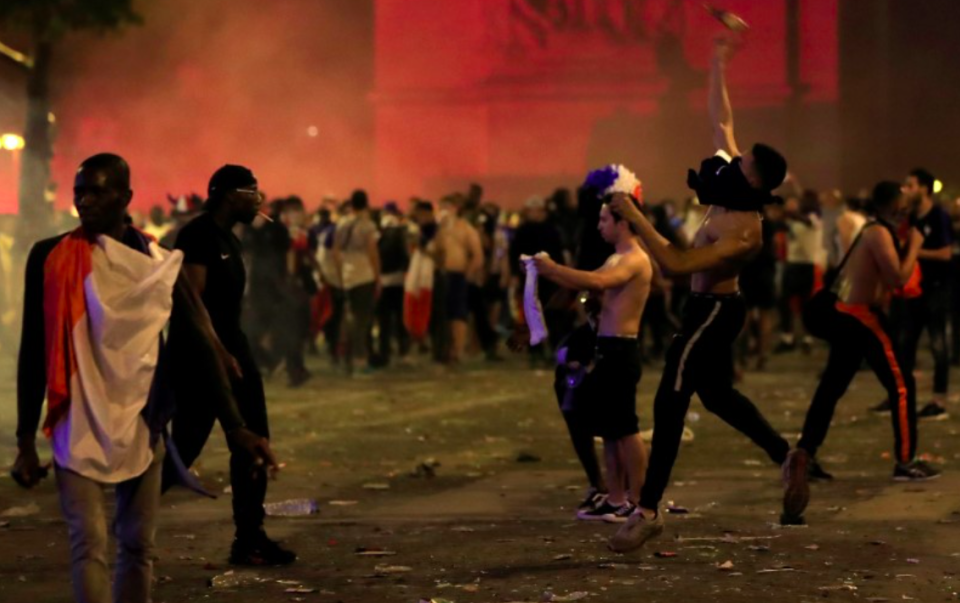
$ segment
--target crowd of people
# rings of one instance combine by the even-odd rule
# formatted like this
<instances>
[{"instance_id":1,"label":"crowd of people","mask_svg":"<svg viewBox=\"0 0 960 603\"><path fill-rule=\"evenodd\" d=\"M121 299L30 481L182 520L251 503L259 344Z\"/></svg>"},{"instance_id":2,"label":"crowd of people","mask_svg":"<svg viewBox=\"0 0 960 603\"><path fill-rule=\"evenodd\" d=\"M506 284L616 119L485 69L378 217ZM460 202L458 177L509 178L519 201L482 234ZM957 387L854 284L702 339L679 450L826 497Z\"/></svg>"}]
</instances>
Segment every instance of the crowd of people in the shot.
<instances>
[{"instance_id":1,"label":"crowd of people","mask_svg":"<svg viewBox=\"0 0 960 603\"><path fill-rule=\"evenodd\" d=\"M504 361L503 346L526 353L530 367L555 366L554 392L590 488L577 518L621 524L608 546L616 552L631 552L664 531L662 500L676 461L691 397L760 447L783 472L783 524L801 524L810 496L808 480L833 478L816 459L840 397L866 362L888 394L873 410L890 413L895 451L894 480L934 480L940 471L917 457L918 418L946 418L949 364L960 359L957 297L960 292L960 206L937 200L934 176L921 168L855 197L802 189L779 152L762 143L742 152L736 142L724 74L733 46L720 42L711 67L708 104L716 152L687 176L695 196L683 203L647 201L638 178L622 165L593 170L575 194L565 189L526 200L518 213L487 199L479 184L433 201L417 198L376 208L362 189L344 200L328 198L311 212L298 196L268 201L251 169L227 164L212 174L205 199L195 195L172 199L170 213L157 206L144 219L131 212L131 167L116 154L98 154L82 162L73 185L79 227L34 244L27 257L18 376L18 455L11 474L22 487L34 487L51 470L38 459L36 431L51 439L54 475L69 533L75 597L79 601L107 601L110 589L105 493L113 485L118 559L113 588L119 600L149 601L153 547L160 494L176 483L204 492L189 469L219 421L228 440L235 534L228 560L237 565L284 565L298 557L265 534L263 505L270 473L280 466L273 454L262 374L285 373L290 388L310 381L307 354L325 354L336 368L359 379L419 354L455 372L473 355L488 363ZM790 444L735 385L746 365L764 369L770 354L809 351L816 336L831 348L797 445ZM635 402L645 363L663 362L649 450L642 438ZM927 333L934 362L933 399L918 410L914 369L921 334ZM0 238L0 278L10 280L10 232L5 223ZM604 440L603 469L594 448L594 437ZM10 300L0 313L7 326Z\"/></svg>"},{"instance_id":2,"label":"crowd of people","mask_svg":"<svg viewBox=\"0 0 960 603\"><path fill-rule=\"evenodd\" d=\"M270 374L285 366L292 386L309 378L303 356L324 350L331 362L352 374L368 374L419 353L429 353L433 361L455 368L471 353L493 363L504 359L501 342L523 318L520 300L524 274L519 256L543 252L565 265L588 269L599 267L611 251L594 230L599 210L583 190L558 189L550 195L527 198L519 212L484 198L483 188L475 184L468 191L452 193L435 202L413 197L403 209L393 200L374 208L363 189L342 200L327 197L311 212L298 196L269 201L267 214L244 228L241 236L251 274L245 317L261 367ZM795 176L788 175L778 202L763 207L763 248L740 274L740 287L749 308L747 324L738 347L736 374L739 380L744 369L764 370L772 354L809 353L815 340L803 327L802 306L822 287L824 276L835 269L867 220L868 189L848 196L835 189L820 191L802 188ZM948 364L960 365L960 311L949 301L960 296L960 204L935 196L933 175L920 168L905 176L904 187L927 235L914 286L892 297L891 313L899 335L912 343L927 329L937 368L935 404L942 408ZM656 272L641 331L641 363L660 364L690 290L689 276ZM659 233L679 248L690 248L707 208L691 196L679 204L674 199L647 200L642 210ZM156 205L145 220L134 214L139 226L171 248L179 227L201 212L202 198L194 196L176 200L169 214ZM570 330L576 311L556 300L544 310L551 342L530 352L531 367L550 364L549 350ZM541 279L540 298L550 300L558 287ZM430 303L422 300L425 283ZM924 288L917 288L922 273ZM424 284L423 269L430 273Z\"/></svg>"}]
</instances>

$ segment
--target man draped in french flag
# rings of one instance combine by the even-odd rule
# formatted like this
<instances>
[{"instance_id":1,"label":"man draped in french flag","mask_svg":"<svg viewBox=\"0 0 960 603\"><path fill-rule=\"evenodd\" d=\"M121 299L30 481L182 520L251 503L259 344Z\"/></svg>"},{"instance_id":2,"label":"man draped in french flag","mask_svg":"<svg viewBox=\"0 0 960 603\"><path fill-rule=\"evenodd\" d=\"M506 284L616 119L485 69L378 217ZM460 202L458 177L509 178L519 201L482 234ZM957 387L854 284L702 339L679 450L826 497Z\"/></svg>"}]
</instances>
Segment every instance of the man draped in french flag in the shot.
<instances>
[{"instance_id":1,"label":"man draped in french flag","mask_svg":"<svg viewBox=\"0 0 960 603\"><path fill-rule=\"evenodd\" d=\"M69 529L74 597L79 602L149 602L153 551L164 455L178 456L166 437L166 427L174 408L168 386L161 334L175 304L183 306L206 349L210 379L222 385L209 401L232 440L268 465L277 465L267 441L245 429L229 387L222 349L202 304L181 276L182 253L161 249L152 238L128 224L126 211L132 197L128 164L118 155L98 154L83 161L75 177L74 200L82 224L77 230L34 244L27 262L22 337L18 368L18 455L11 474L23 487L34 487L47 472L38 457L35 439L45 396L48 408L42 429L50 440L62 511ZM116 512L112 527L119 544L116 575L111 596L104 490L108 485L116 487ZM185 483L199 490L183 471Z\"/></svg>"}]
</instances>

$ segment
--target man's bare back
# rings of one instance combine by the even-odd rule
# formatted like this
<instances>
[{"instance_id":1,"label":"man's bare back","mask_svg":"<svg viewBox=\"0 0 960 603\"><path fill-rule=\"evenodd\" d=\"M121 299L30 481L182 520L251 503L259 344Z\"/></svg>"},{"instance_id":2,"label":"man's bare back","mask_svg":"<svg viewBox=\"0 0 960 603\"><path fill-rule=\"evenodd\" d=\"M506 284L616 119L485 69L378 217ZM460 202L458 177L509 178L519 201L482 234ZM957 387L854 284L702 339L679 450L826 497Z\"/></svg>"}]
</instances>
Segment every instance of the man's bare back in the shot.
<instances>
[{"instance_id":1,"label":"man's bare back","mask_svg":"<svg viewBox=\"0 0 960 603\"><path fill-rule=\"evenodd\" d=\"M761 217L757 212L734 211L713 205L708 210L705 218L695 237L693 247L700 248L724 242L730 244L736 244L739 248L738 252L730 256L718 267L694 273L691 282L692 292L704 293L729 294L739 292L738 276L743 267L747 263L760 251L762 244Z\"/></svg>"},{"instance_id":2,"label":"man's bare back","mask_svg":"<svg viewBox=\"0 0 960 603\"><path fill-rule=\"evenodd\" d=\"M649 295L652 277L652 266L649 257L636 242L632 240L631 249L624 254L614 253L597 272L602 272L616 267L627 268L633 275L631 279L621 286L605 290L599 327L599 336L636 336L639 330L640 320Z\"/></svg>"},{"instance_id":3,"label":"man's bare back","mask_svg":"<svg viewBox=\"0 0 960 603\"><path fill-rule=\"evenodd\" d=\"M874 305L881 302L886 292L902 285L907 281L913 268L912 258L900 259L892 233L878 224L869 224L864 228L860 241L853 247L846 265L839 276L839 288L837 292L840 300L850 304ZM914 254L922 242L922 237L919 232L911 231L910 253Z\"/></svg>"}]
</instances>

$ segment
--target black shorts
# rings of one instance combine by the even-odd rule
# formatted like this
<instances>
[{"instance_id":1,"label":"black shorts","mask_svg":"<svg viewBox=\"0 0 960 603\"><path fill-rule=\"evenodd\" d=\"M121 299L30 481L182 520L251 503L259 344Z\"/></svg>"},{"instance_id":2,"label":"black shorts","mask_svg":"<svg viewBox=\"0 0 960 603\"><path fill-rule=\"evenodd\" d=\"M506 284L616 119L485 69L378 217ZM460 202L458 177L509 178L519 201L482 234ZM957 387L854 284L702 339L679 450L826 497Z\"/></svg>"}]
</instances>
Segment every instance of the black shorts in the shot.
<instances>
[{"instance_id":1,"label":"black shorts","mask_svg":"<svg viewBox=\"0 0 960 603\"><path fill-rule=\"evenodd\" d=\"M748 308L772 309L776 303L776 295L775 270L760 270L742 271L739 281L740 289Z\"/></svg>"},{"instance_id":2,"label":"black shorts","mask_svg":"<svg viewBox=\"0 0 960 603\"><path fill-rule=\"evenodd\" d=\"M815 273L814 264L800 263L787 263L784 268L783 279L783 295L785 299L789 299L793 297L799 297L802 299L807 299L812 295L815 282Z\"/></svg>"},{"instance_id":3,"label":"black shorts","mask_svg":"<svg viewBox=\"0 0 960 603\"><path fill-rule=\"evenodd\" d=\"M604 439L615 440L639 433L639 421L636 410L637 387L641 377L641 363L639 343L635 338L601 337L597 337L596 363L588 378L588 389L590 396L590 412L596 433Z\"/></svg>"},{"instance_id":4,"label":"black shorts","mask_svg":"<svg viewBox=\"0 0 960 603\"><path fill-rule=\"evenodd\" d=\"M505 298L506 291L501 285L501 277L499 274L489 275L482 289L484 303L491 304L502 302Z\"/></svg>"},{"instance_id":5,"label":"black shorts","mask_svg":"<svg viewBox=\"0 0 960 603\"><path fill-rule=\"evenodd\" d=\"M446 272L446 307L448 320L457 320L466 321L469 315L469 286L464 273L456 272Z\"/></svg>"}]
</instances>

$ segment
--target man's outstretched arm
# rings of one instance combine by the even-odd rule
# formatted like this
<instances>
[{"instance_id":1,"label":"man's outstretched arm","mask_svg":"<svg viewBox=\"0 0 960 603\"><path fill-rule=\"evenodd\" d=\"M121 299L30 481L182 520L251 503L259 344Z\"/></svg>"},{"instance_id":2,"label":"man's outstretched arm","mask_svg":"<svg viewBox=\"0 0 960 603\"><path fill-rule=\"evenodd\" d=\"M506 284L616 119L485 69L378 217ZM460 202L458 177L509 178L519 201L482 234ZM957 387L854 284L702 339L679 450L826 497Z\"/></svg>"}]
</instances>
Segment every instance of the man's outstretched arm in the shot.
<instances>
[{"instance_id":1,"label":"man's outstretched arm","mask_svg":"<svg viewBox=\"0 0 960 603\"><path fill-rule=\"evenodd\" d=\"M739 233L730 233L711 245L697 248L681 249L675 246L665 239L632 203L624 199L615 199L610 203L611 210L616 212L633 225L635 230L643 241L645 246L664 272L674 275L692 274L720 267L729 261L738 259L753 252L757 246L757 240L747 232Z\"/></svg>"},{"instance_id":2,"label":"man's outstretched arm","mask_svg":"<svg viewBox=\"0 0 960 603\"><path fill-rule=\"evenodd\" d=\"M714 143L717 149L725 151L733 158L741 154L735 140L733 115L726 84L725 73L726 65L733 53L732 41L725 39L721 39L716 42L715 53L712 60L708 86L709 90L708 103L709 113L713 130Z\"/></svg>"},{"instance_id":3,"label":"man's outstretched arm","mask_svg":"<svg viewBox=\"0 0 960 603\"><path fill-rule=\"evenodd\" d=\"M538 258L534 260L539 275L552 281L565 288L576 290L586 290L599 291L623 286L636 274L637 268L634 261L629 258L623 258L617 265L603 267L595 272L578 270L561 265L548 258Z\"/></svg>"}]
</instances>

